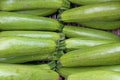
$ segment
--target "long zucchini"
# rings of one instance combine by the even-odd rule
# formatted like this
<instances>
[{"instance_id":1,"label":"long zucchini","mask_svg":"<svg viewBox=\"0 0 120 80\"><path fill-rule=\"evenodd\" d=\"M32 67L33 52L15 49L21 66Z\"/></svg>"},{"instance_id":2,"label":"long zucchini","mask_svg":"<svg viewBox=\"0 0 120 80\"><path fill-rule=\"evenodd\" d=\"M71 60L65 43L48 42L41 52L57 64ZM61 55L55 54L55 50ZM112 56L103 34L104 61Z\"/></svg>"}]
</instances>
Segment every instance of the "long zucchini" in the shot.
<instances>
[{"instance_id":1,"label":"long zucchini","mask_svg":"<svg viewBox=\"0 0 120 80\"><path fill-rule=\"evenodd\" d=\"M0 12L0 30L35 30L39 31L37 30L52 31L58 31L60 28L60 23L57 21L53 19L42 17L41 17L30 15L21 14L12 12Z\"/></svg>"},{"instance_id":2,"label":"long zucchini","mask_svg":"<svg viewBox=\"0 0 120 80\"><path fill-rule=\"evenodd\" d=\"M58 9L63 8L61 9L65 8L63 9L69 8L69 3L65 0L11 0L13 1L9 0L3 0L1 1L0 2L0 10L8 11L21 10L37 9L45 8L49 9L47 8L54 9Z\"/></svg>"},{"instance_id":3,"label":"long zucchini","mask_svg":"<svg viewBox=\"0 0 120 80\"><path fill-rule=\"evenodd\" d=\"M120 2L108 2L106 3L96 4L92 5L88 5L79 7L64 11L61 15L61 20L65 22L85 22L94 21L92 22L97 21L110 21L119 20L120 18Z\"/></svg>"},{"instance_id":4,"label":"long zucchini","mask_svg":"<svg viewBox=\"0 0 120 80\"><path fill-rule=\"evenodd\" d=\"M3 31L1 32L0 33L0 37L16 37L14 36L21 37L29 37L33 38L46 39L54 40L55 41L60 40L65 36L61 36L63 35L55 32L51 32L39 31Z\"/></svg>"},{"instance_id":5,"label":"long zucchini","mask_svg":"<svg viewBox=\"0 0 120 80\"><path fill-rule=\"evenodd\" d=\"M120 58L120 43L118 42L114 42L116 43L105 44L93 47L88 48L86 49L82 49L69 52L61 57L60 60L60 61L62 65L62 66L67 67L71 67L86 66L96 66L111 65L120 64L119 60Z\"/></svg>"},{"instance_id":6,"label":"long zucchini","mask_svg":"<svg viewBox=\"0 0 120 80\"><path fill-rule=\"evenodd\" d=\"M89 38L102 39L115 40L119 40L120 39L117 35L107 32L99 30L92 29L80 27L74 26L65 26L63 29L63 33L64 33L66 37L71 38L75 38L80 37L78 38L85 37Z\"/></svg>"}]
</instances>

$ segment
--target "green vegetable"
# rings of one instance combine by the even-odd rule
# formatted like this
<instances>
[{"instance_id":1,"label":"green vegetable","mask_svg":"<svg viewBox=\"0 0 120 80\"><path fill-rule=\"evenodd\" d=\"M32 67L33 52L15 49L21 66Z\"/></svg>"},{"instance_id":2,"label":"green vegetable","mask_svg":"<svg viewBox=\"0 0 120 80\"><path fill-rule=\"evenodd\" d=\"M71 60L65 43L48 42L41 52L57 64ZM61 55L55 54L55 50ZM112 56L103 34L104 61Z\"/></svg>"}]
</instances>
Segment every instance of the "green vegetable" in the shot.
<instances>
[{"instance_id":1,"label":"green vegetable","mask_svg":"<svg viewBox=\"0 0 120 80\"><path fill-rule=\"evenodd\" d=\"M91 5L88 5L79 7L64 11L61 15L61 20L65 22L85 22L94 21L92 22L97 21L111 21L120 19L120 2L109 2L105 3Z\"/></svg>"},{"instance_id":2,"label":"green vegetable","mask_svg":"<svg viewBox=\"0 0 120 80\"><path fill-rule=\"evenodd\" d=\"M52 14L56 12L58 10L54 9L37 9L33 10L27 10L17 11L13 11L15 12L23 14L27 14L34 15L43 16L47 16Z\"/></svg>"},{"instance_id":3,"label":"green vegetable","mask_svg":"<svg viewBox=\"0 0 120 80\"><path fill-rule=\"evenodd\" d=\"M70 51L79 49L83 49L94 46L105 44L116 42L120 42L115 40L110 40L96 39L82 38L72 38L65 40L65 43L66 47L65 45L67 51Z\"/></svg>"},{"instance_id":4,"label":"green vegetable","mask_svg":"<svg viewBox=\"0 0 120 80\"><path fill-rule=\"evenodd\" d=\"M93 21L95 22L90 22L80 23L81 25L92 28L100 29L107 30L111 30L120 28L120 21L116 21L104 22L100 21L102 22L99 22L95 21L97 22Z\"/></svg>"},{"instance_id":5,"label":"green vegetable","mask_svg":"<svg viewBox=\"0 0 120 80\"><path fill-rule=\"evenodd\" d=\"M60 63L61 61L62 66L67 67L71 67L86 66L96 66L105 65L109 65L120 64L119 60L120 58L120 43L118 42L115 43L105 44L93 47L92 47L85 49L81 49L69 52L61 57L60 59Z\"/></svg>"},{"instance_id":6,"label":"green vegetable","mask_svg":"<svg viewBox=\"0 0 120 80\"><path fill-rule=\"evenodd\" d=\"M88 72L84 72L70 75L67 80L119 80L120 78L120 73L116 72L108 71L90 71Z\"/></svg>"},{"instance_id":7,"label":"green vegetable","mask_svg":"<svg viewBox=\"0 0 120 80\"><path fill-rule=\"evenodd\" d=\"M0 76L0 80L58 80L59 77L57 73L51 70L47 69L38 68L24 67L25 66L21 67L23 66L13 65L5 65L1 64L0 67L0 74L1 72Z\"/></svg>"},{"instance_id":8,"label":"green vegetable","mask_svg":"<svg viewBox=\"0 0 120 80\"><path fill-rule=\"evenodd\" d=\"M45 8L49 9L47 8L54 9L61 9L59 8L64 9L69 8L69 3L67 1L63 0L11 0L13 1L9 0L4 0L0 1L0 10L8 11L21 10L37 9Z\"/></svg>"},{"instance_id":9,"label":"green vegetable","mask_svg":"<svg viewBox=\"0 0 120 80\"><path fill-rule=\"evenodd\" d=\"M71 1L73 3L81 5L86 5L91 4L91 5L99 3L104 3L107 2L105 3L110 2L118 2L119 1L120 3L120 0L68 0Z\"/></svg>"},{"instance_id":10,"label":"green vegetable","mask_svg":"<svg viewBox=\"0 0 120 80\"><path fill-rule=\"evenodd\" d=\"M56 50L57 44L56 45L55 41L51 40L39 39L34 38L18 37L4 37L0 38L0 58L4 60L4 58L6 58L13 57L11 58L22 56L37 55L51 54L52 53Z\"/></svg>"},{"instance_id":11,"label":"green vegetable","mask_svg":"<svg viewBox=\"0 0 120 80\"><path fill-rule=\"evenodd\" d=\"M35 38L44 39L48 39L56 41L62 39L62 37L65 37L63 36L62 35L55 32L51 32L37 31L3 31L1 32L0 33L0 37L16 37L14 36L23 37L28 37Z\"/></svg>"},{"instance_id":12,"label":"green vegetable","mask_svg":"<svg viewBox=\"0 0 120 80\"><path fill-rule=\"evenodd\" d=\"M0 12L0 30L38 30L53 31L58 31L60 28L60 23L57 21L53 19L42 17L35 16L22 14L10 12Z\"/></svg>"},{"instance_id":13,"label":"green vegetable","mask_svg":"<svg viewBox=\"0 0 120 80\"><path fill-rule=\"evenodd\" d=\"M70 38L74 38L79 37L79 38L84 37L90 38L101 39L114 40L119 40L120 38L114 34L107 32L99 30L92 29L80 27L74 26L65 26L63 29L63 33L64 33L66 37Z\"/></svg>"},{"instance_id":14,"label":"green vegetable","mask_svg":"<svg viewBox=\"0 0 120 80\"><path fill-rule=\"evenodd\" d=\"M120 72L120 65L113 65L111 66L105 66L91 67L81 67L67 68L59 68L58 71L63 77L68 77L69 75L78 73L83 72L91 71L102 70L113 71Z\"/></svg>"}]
</instances>

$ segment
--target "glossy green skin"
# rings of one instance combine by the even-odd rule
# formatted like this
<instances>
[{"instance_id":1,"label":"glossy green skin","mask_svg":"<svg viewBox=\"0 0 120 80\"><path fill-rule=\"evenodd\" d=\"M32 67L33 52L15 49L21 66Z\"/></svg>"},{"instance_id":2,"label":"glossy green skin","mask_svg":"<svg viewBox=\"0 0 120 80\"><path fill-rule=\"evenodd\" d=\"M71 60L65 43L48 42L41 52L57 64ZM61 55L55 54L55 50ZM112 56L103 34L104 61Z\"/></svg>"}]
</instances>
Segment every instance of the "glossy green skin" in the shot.
<instances>
[{"instance_id":1,"label":"glossy green skin","mask_svg":"<svg viewBox=\"0 0 120 80\"><path fill-rule=\"evenodd\" d=\"M9 0L3 0L1 1L0 2L0 10L8 11L19 10L23 10L36 9L45 8L58 9L64 7L64 5L63 7L64 1L62 0L11 0L13 1Z\"/></svg>"},{"instance_id":2,"label":"glossy green skin","mask_svg":"<svg viewBox=\"0 0 120 80\"><path fill-rule=\"evenodd\" d=\"M61 57L60 60L60 64L61 62L62 66L67 67L72 67L87 66L96 66L105 65L109 65L120 64L119 60L120 58L120 44L118 41L117 43L113 43L100 45L98 46L92 47L85 49L81 49L69 52Z\"/></svg>"},{"instance_id":3,"label":"glossy green skin","mask_svg":"<svg viewBox=\"0 0 120 80\"><path fill-rule=\"evenodd\" d=\"M87 27L99 29L106 30L111 30L120 28L120 21L116 21L104 22L100 21L102 22L96 22L98 21L94 22L91 22L79 23L80 24Z\"/></svg>"},{"instance_id":4,"label":"glossy green skin","mask_svg":"<svg viewBox=\"0 0 120 80\"><path fill-rule=\"evenodd\" d=\"M59 77L57 73L53 71L48 69L47 71L47 69L33 68L28 67L16 66L17 67L10 65L0 65L0 72L1 72L0 76L0 80L58 80Z\"/></svg>"},{"instance_id":5,"label":"glossy green skin","mask_svg":"<svg viewBox=\"0 0 120 80\"><path fill-rule=\"evenodd\" d=\"M0 39L0 45L1 43L0 48L0 58L1 58L5 59L3 58L16 57L21 56L36 55L50 54L52 53L56 50L56 46L57 46L55 42L56 41L51 40L39 39L34 38L18 37L3 37L1 38Z\"/></svg>"},{"instance_id":6,"label":"glossy green skin","mask_svg":"<svg viewBox=\"0 0 120 80\"><path fill-rule=\"evenodd\" d=\"M16 37L14 36L23 37L28 37L35 38L44 39L48 39L56 41L61 39L61 35L55 32L51 32L37 31L4 31L0 32L0 37Z\"/></svg>"},{"instance_id":7,"label":"glossy green skin","mask_svg":"<svg viewBox=\"0 0 120 80\"><path fill-rule=\"evenodd\" d=\"M111 66L106 66L92 67L82 67L68 68L61 68L57 71L64 77L67 77L72 74L83 72L91 71L100 70L113 71L120 72L120 65L115 65Z\"/></svg>"},{"instance_id":8,"label":"glossy green skin","mask_svg":"<svg viewBox=\"0 0 120 80\"><path fill-rule=\"evenodd\" d=\"M114 34L107 32L99 30L92 29L80 27L74 26L65 26L63 29L63 33L64 33L66 37L71 38L78 38L85 37L90 38L101 39L114 40L119 40L120 38Z\"/></svg>"},{"instance_id":9,"label":"glossy green skin","mask_svg":"<svg viewBox=\"0 0 120 80\"><path fill-rule=\"evenodd\" d=\"M94 46L105 44L116 42L120 42L116 40L110 40L96 39L82 38L71 38L66 40L65 39L65 43L66 47L65 45L67 51L71 51L79 49L83 49Z\"/></svg>"},{"instance_id":10,"label":"glossy green skin","mask_svg":"<svg viewBox=\"0 0 120 80\"><path fill-rule=\"evenodd\" d=\"M91 71L87 72L84 72L70 75L67 80L120 80L120 73L116 72L108 71Z\"/></svg>"},{"instance_id":11,"label":"glossy green skin","mask_svg":"<svg viewBox=\"0 0 120 80\"><path fill-rule=\"evenodd\" d=\"M68 0L71 1L73 3L77 4L82 5L95 4L99 3L112 2L120 2L120 0Z\"/></svg>"},{"instance_id":12,"label":"glossy green skin","mask_svg":"<svg viewBox=\"0 0 120 80\"><path fill-rule=\"evenodd\" d=\"M65 11L61 14L61 20L65 22L85 22L94 21L92 22L97 21L111 21L120 19L120 2L109 2L105 3L91 5L88 5L75 8Z\"/></svg>"},{"instance_id":13,"label":"glossy green skin","mask_svg":"<svg viewBox=\"0 0 120 80\"><path fill-rule=\"evenodd\" d=\"M15 11L15 12L23 14L27 14L40 16L47 16L52 14L56 12L58 10L54 9L36 9L34 10L27 10L19 11Z\"/></svg>"},{"instance_id":14,"label":"glossy green skin","mask_svg":"<svg viewBox=\"0 0 120 80\"><path fill-rule=\"evenodd\" d=\"M34 55L30 55L16 56L4 58L0 58L0 63L23 63L33 61L51 61L53 58L51 54L32 54Z\"/></svg>"},{"instance_id":15,"label":"glossy green skin","mask_svg":"<svg viewBox=\"0 0 120 80\"><path fill-rule=\"evenodd\" d=\"M56 31L60 29L60 23L57 21L53 19L42 17L41 17L30 15L21 14L12 12L0 12L0 24L1 22L0 26L0 30L37 30L52 31Z\"/></svg>"}]
</instances>

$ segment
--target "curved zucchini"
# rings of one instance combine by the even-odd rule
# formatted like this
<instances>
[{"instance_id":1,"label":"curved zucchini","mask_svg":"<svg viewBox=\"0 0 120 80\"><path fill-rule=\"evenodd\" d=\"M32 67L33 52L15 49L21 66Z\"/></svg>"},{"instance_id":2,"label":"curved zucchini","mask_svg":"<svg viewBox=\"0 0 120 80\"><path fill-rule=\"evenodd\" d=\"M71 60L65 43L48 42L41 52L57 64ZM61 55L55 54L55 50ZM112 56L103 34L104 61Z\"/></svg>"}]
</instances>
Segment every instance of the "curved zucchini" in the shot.
<instances>
[{"instance_id":1,"label":"curved zucchini","mask_svg":"<svg viewBox=\"0 0 120 80\"><path fill-rule=\"evenodd\" d=\"M56 12L58 10L56 9L37 9L33 10L27 10L17 11L13 11L15 12L23 14L27 14L40 16L48 16Z\"/></svg>"},{"instance_id":2,"label":"curved zucchini","mask_svg":"<svg viewBox=\"0 0 120 80\"><path fill-rule=\"evenodd\" d=\"M61 35L58 33L54 32L50 32L38 31L3 31L1 32L0 33L0 37L16 37L14 36L23 37L28 37L35 38L44 39L48 39L56 41L61 39Z\"/></svg>"},{"instance_id":3,"label":"curved zucchini","mask_svg":"<svg viewBox=\"0 0 120 80\"><path fill-rule=\"evenodd\" d=\"M120 73L118 72L107 71L103 71L99 70L101 71L97 70L99 71L91 71L79 73L73 74L69 76L67 80L119 80L120 78Z\"/></svg>"},{"instance_id":4,"label":"curved zucchini","mask_svg":"<svg viewBox=\"0 0 120 80\"><path fill-rule=\"evenodd\" d=\"M1 38L0 39L0 58L2 59L12 57L24 56L35 55L51 54L52 53L56 50L57 45L56 45L55 41L51 40L39 39L34 38L18 37L3 37Z\"/></svg>"},{"instance_id":5,"label":"curved zucchini","mask_svg":"<svg viewBox=\"0 0 120 80\"><path fill-rule=\"evenodd\" d=\"M68 0L71 1L73 3L81 5L87 5L92 4L90 5L94 4L101 3L114 2L120 2L120 0Z\"/></svg>"},{"instance_id":6,"label":"curved zucchini","mask_svg":"<svg viewBox=\"0 0 120 80\"><path fill-rule=\"evenodd\" d=\"M69 52L61 57L60 60L60 61L62 65L62 66L67 67L71 67L86 66L98 66L107 65L111 65L120 64L119 60L120 58L120 43L118 42L115 43L105 44L93 47L88 48L86 49L82 49Z\"/></svg>"},{"instance_id":7,"label":"curved zucchini","mask_svg":"<svg viewBox=\"0 0 120 80\"><path fill-rule=\"evenodd\" d=\"M117 35L107 32L99 30L92 29L80 27L74 26L65 26L63 29L63 33L64 33L66 37L71 38L75 38L80 37L78 38L85 37L90 38L101 39L114 40L120 40L120 39Z\"/></svg>"},{"instance_id":8,"label":"curved zucchini","mask_svg":"<svg viewBox=\"0 0 120 80\"><path fill-rule=\"evenodd\" d=\"M10 12L0 12L0 30L37 30L52 31L58 31L60 28L60 23L57 21L53 19L42 17L35 16L22 14Z\"/></svg>"},{"instance_id":9,"label":"curved zucchini","mask_svg":"<svg viewBox=\"0 0 120 80\"><path fill-rule=\"evenodd\" d=\"M67 51L71 51L79 49L83 49L94 46L105 44L116 42L120 42L116 40L110 40L96 39L82 38L71 38L66 40L65 39L65 43L66 47L65 45Z\"/></svg>"},{"instance_id":10,"label":"curved zucchini","mask_svg":"<svg viewBox=\"0 0 120 80\"><path fill-rule=\"evenodd\" d=\"M0 76L0 80L58 80L59 76L56 72L48 69L44 69L40 68L42 69L38 68L25 67L23 66L24 67L17 65L5 65L1 64L0 67L0 74L1 72Z\"/></svg>"},{"instance_id":11,"label":"curved zucchini","mask_svg":"<svg viewBox=\"0 0 120 80\"><path fill-rule=\"evenodd\" d=\"M81 67L67 68L59 68L58 71L63 77L67 78L69 75L83 72L92 71L100 70L113 71L120 72L120 65L114 65L110 66L105 66L91 67Z\"/></svg>"},{"instance_id":12,"label":"curved zucchini","mask_svg":"<svg viewBox=\"0 0 120 80\"><path fill-rule=\"evenodd\" d=\"M64 11L61 15L61 20L65 22L85 22L94 21L92 22L97 21L112 21L120 19L120 2L109 2L105 3L91 5L88 5L79 7Z\"/></svg>"},{"instance_id":13,"label":"curved zucchini","mask_svg":"<svg viewBox=\"0 0 120 80\"><path fill-rule=\"evenodd\" d=\"M100 21L102 22L98 21L100 22L95 21L97 22L93 21L95 22L91 22L79 23L80 24L87 27L98 29L107 30L111 30L120 28L120 21L116 21L104 22Z\"/></svg>"},{"instance_id":14,"label":"curved zucchini","mask_svg":"<svg viewBox=\"0 0 120 80\"><path fill-rule=\"evenodd\" d=\"M3 0L1 1L0 2L0 10L8 11L21 10L37 9L45 8L49 9L48 8L52 9L56 9L65 8L65 9L69 7L68 3L67 5L66 2L63 0L11 0L13 1L9 0Z\"/></svg>"}]
</instances>

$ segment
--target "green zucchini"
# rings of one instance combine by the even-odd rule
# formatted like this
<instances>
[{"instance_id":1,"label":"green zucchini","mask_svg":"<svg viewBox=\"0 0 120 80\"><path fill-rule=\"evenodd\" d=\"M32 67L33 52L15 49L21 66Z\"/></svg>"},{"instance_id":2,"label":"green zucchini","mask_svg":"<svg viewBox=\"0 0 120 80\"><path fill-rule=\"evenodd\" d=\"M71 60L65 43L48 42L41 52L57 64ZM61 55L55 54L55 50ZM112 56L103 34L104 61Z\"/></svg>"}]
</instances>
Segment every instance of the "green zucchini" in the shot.
<instances>
[{"instance_id":1,"label":"green zucchini","mask_svg":"<svg viewBox=\"0 0 120 80\"><path fill-rule=\"evenodd\" d=\"M105 66L91 67L81 67L67 68L59 68L58 71L63 77L68 77L69 75L78 73L82 72L93 71L100 70L113 71L120 72L120 65L113 65L111 66Z\"/></svg>"},{"instance_id":2,"label":"green zucchini","mask_svg":"<svg viewBox=\"0 0 120 80\"><path fill-rule=\"evenodd\" d=\"M105 3L110 2L119 2L120 0L68 0L71 1L73 3L81 5L87 5L92 4L90 5L99 3L103 3L107 2Z\"/></svg>"},{"instance_id":3,"label":"green zucchini","mask_svg":"<svg viewBox=\"0 0 120 80\"><path fill-rule=\"evenodd\" d=\"M104 22L100 21L102 22L98 21L100 22L95 21L97 22L93 21L95 22L91 22L79 23L80 24L87 27L98 29L107 30L111 30L120 28L120 21L116 21Z\"/></svg>"},{"instance_id":4,"label":"green zucchini","mask_svg":"<svg viewBox=\"0 0 120 80\"><path fill-rule=\"evenodd\" d=\"M86 66L98 66L107 65L111 65L120 64L119 60L120 58L120 43L118 42L113 43L105 44L93 47L92 47L85 49L81 49L69 52L61 57L60 60L60 61L62 65L62 66L67 67L71 67Z\"/></svg>"},{"instance_id":5,"label":"green zucchini","mask_svg":"<svg viewBox=\"0 0 120 80\"><path fill-rule=\"evenodd\" d=\"M53 56L50 54L35 54L31 55L27 55L19 56L15 56L4 58L0 58L0 63L23 63L33 61L51 61L52 60L54 56Z\"/></svg>"},{"instance_id":6,"label":"green zucchini","mask_svg":"<svg viewBox=\"0 0 120 80\"><path fill-rule=\"evenodd\" d=\"M12 12L0 12L0 30L37 30L52 31L58 31L60 28L60 23L57 21L53 19L42 17L41 17L30 15L21 14Z\"/></svg>"},{"instance_id":7,"label":"green zucchini","mask_svg":"<svg viewBox=\"0 0 120 80\"><path fill-rule=\"evenodd\" d=\"M83 49L94 46L105 44L116 42L120 42L116 40L110 40L96 39L82 38L71 38L66 40L65 39L65 43L66 47L65 45L66 51L71 51L79 49Z\"/></svg>"},{"instance_id":8,"label":"green zucchini","mask_svg":"<svg viewBox=\"0 0 120 80\"><path fill-rule=\"evenodd\" d=\"M92 22L97 21L112 21L120 19L120 2L109 2L105 3L91 5L88 5L79 7L64 11L61 15L60 17L61 17L60 19L65 22L85 22L94 21Z\"/></svg>"},{"instance_id":9,"label":"green zucchini","mask_svg":"<svg viewBox=\"0 0 120 80\"><path fill-rule=\"evenodd\" d=\"M63 29L63 33L64 33L66 37L71 38L75 38L80 37L78 38L85 37L90 38L101 39L114 40L119 40L120 39L117 35L107 32L99 30L92 29L80 27L74 26L65 26Z\"/></svg>"},{"instance_id":10,"label":"green zucchini","mask_svg":"<svg viewBox=\"0 0 120 80\"><path fill-rule=\"evenodd\" d=\"M54 52L55 50L56 52L57 44L56 45L55 41L51 40L39 39L34 38L20 37L1 37L0 40L0 58L2 59L11 57L26 56L32 55L36 55L40 54L38 55L50 54Z\"/></svg>"},{"instance_id":11,"label":"green zucchini","mask_svg":"<svg viewBox=\"0 0 120 80\"><path fill-rule=\"evenodd\" d=\"M0 67L0 74L1 72L0 76L0 80L58 80L59 76L56 72L48 69L44 69L40 68L42 69L38 68L24 67L25 66L21 67L23 66L13 65L5 65L1 64Z\"/></svg>"},{"instance_id":12,"label":"green zucchini","mask_svg":"<svg viewBox=\"0 0 120 80\"><path fill-rule=\"evenodd\" d=\"M67 4L65 0L11 0L13 1L9 0L3 0L1 1L0 2L0 10L8 11L21 10L37 9L45 8L49 9L47 8L54 9L58 9L63 8L61 9L65 8L63 9L69 8L69 5L67 1Z\"/></svg>"},{"instance_id":13,"label":"green zucchini","mask_svg":"<svg viewBox=\"0 0 120 80\"><path fill-rule=\"evenodd\" d=\"M23 37L28 37L35 38L44 39L48 39L56 41L62 39L63 36L60 34L55 32L51 32L37 31L3 31L1 32L0 33L0 37L16 37L14 36Z\"/></svg>"},{"instance_id":14,"label":"green zucchini","mask_svg":"<svg viewBox=\"0 0 120 80\"><path fill-rule=\"evenodd\" d=\"M67 80L120 80L120 73L118 72L107 71L103 71L99 70L101 71L91 71L79 73L70 75L70 77L69 75Z\"/></svg>"},{"instance_id":15,"label":"green zucchini","mask_svg":"<svg viewBox=\"0 0 120 80\"><path fill-rule=\"evenodd\" d=\"M58 10L54 9L37 9L33 10L25 10L17 11L13 11L15 12L23 14L27 14L40 16L48 16L56 12Z\"/></svg>"}]
</instances>

